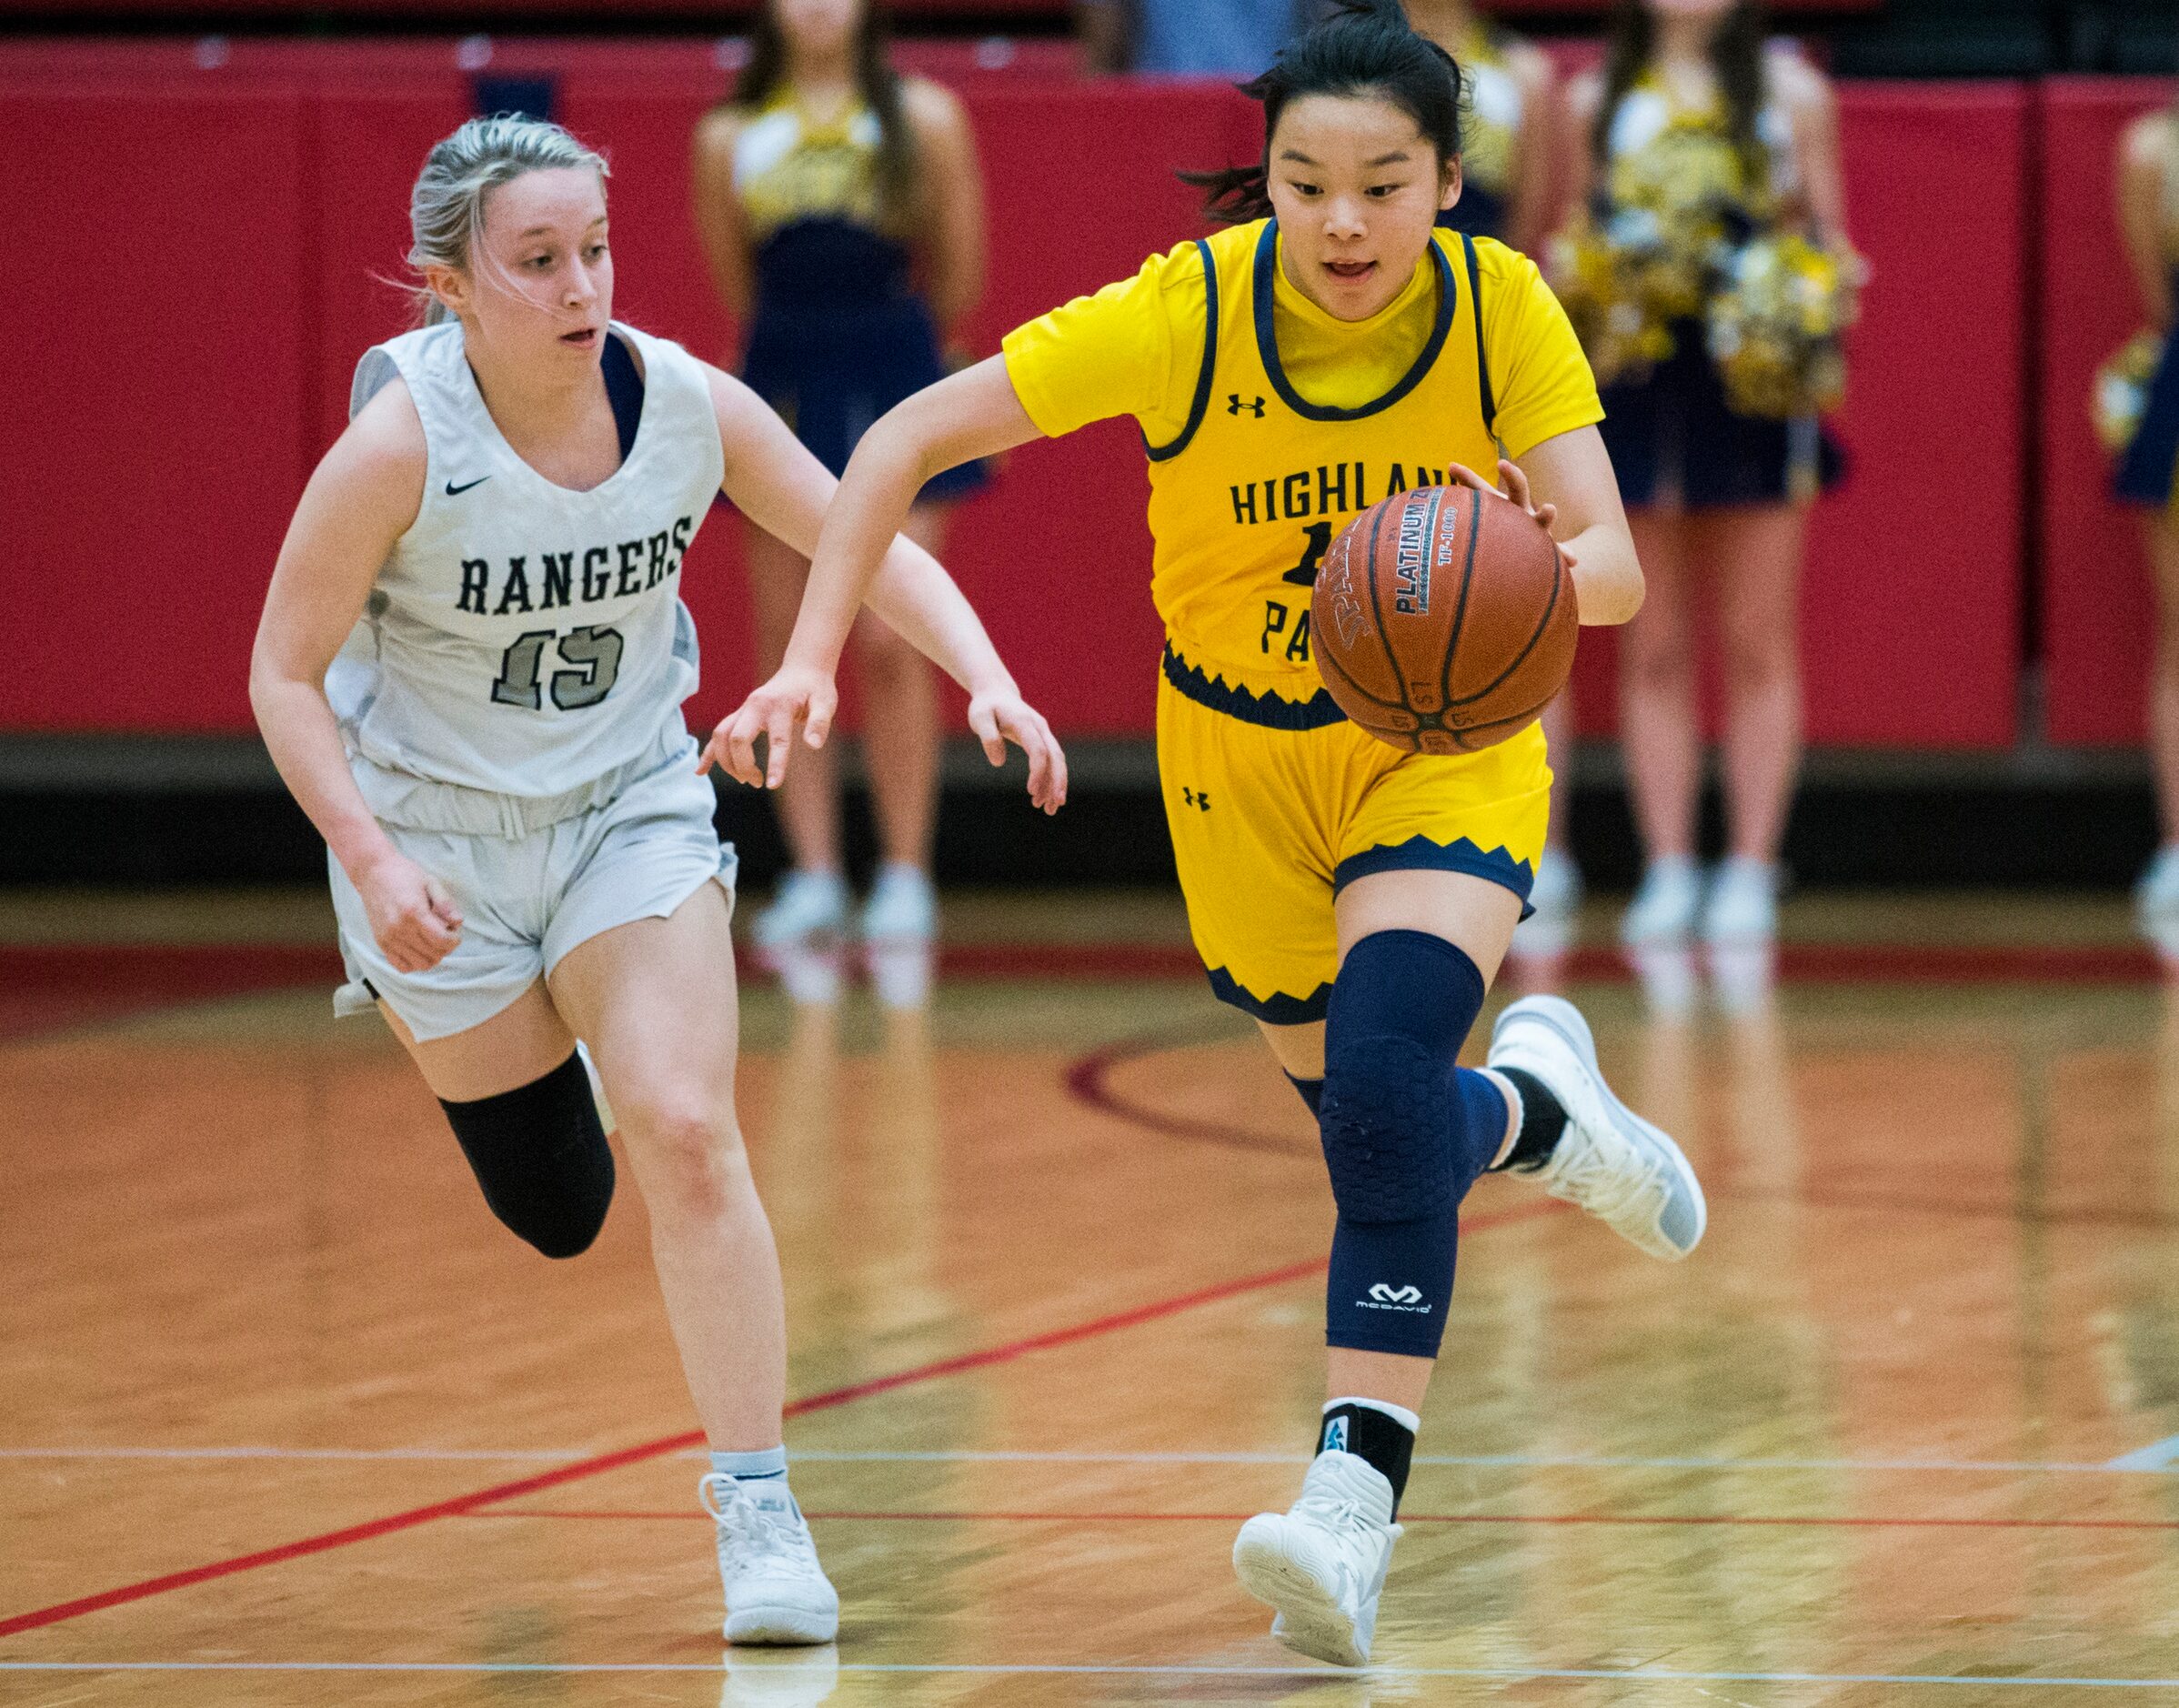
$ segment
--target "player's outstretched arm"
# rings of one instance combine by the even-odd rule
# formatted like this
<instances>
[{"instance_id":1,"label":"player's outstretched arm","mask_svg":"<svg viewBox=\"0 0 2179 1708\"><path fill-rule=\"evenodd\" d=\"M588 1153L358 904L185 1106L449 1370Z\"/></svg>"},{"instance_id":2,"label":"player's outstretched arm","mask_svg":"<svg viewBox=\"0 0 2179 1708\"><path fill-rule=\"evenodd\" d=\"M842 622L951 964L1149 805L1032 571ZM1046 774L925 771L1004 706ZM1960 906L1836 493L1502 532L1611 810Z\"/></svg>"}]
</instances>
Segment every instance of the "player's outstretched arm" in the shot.
<instances>
[{"instance_id":1,"label":"player's outstretched arm","mask_svg":"<svg viewBox=\"0 0 2179 1708\"><path fill-rule=\"evenodd\" d=\"M276 562L253 648L250 675L251 704L275 765L362 898L377 942L399 971L423 971L442 959L459 939L462 916L445 887L399 852L370 813L353 779L335 717L323 688L326 671L361 613L379 568L420 509L426 468L423 430L404 387L388 385L357 417L315 471L298 505Z\"/></svg>"},{"instance_id":2,"label":"player's outstretched arm","mask_svg":"<svg viewBox=\"0 0 2179 1708\"><path fill-rule=\"evenodd\" d=\"M774 536L816 560L793 641L780 670L716 728L699 763L718 763L744 783L775 788L783 780L797 730L813 748L823 744L838 703L832 678L848 629L865 598L877 614L960 684L969 696L969 720L993 764L1002 763L1008 741L1022 748L1029 762L1029 794L1049 813L1063 804L1068 785L1064 754L1043 718L1026 703L966 598L935 558L897 532L927 475L913 478L887 533L878 536L869 568L859 578L837 637L815 668L798 658L818 586L827 531L855 483L865 453L859 447L846 481L838 483L764 404L738 381L714 371L713 390L728 460L724 489L738 507ZM1038 435L1025 421L1019 437L957 458L963 462ZM866 434L864 447L919 399L911 398ZM768 741L767 763L757 765L754 742L762 734ZM931 397L955 383L948 379L921 396Z\"/></svg>"},{"instance_id":3,"label":"player's outstretched arm","mask_svg":"<svg viewBox=\"0 0 2179 1708\"><path fill-rule=\"evenodd\" d=\"M1527 451L1520 467L1502 459L1498 466L1501 490L1537 516L1557 541L1575 585L1580 623L1588 626L1615 626L1632 619L1643 602L1643 579L1612 464L1599 431L1591 425L1546 439ZM1465 484L1489 487L1491 482L1457 464L1449 474Z\"/></svg>"}]
</instances>

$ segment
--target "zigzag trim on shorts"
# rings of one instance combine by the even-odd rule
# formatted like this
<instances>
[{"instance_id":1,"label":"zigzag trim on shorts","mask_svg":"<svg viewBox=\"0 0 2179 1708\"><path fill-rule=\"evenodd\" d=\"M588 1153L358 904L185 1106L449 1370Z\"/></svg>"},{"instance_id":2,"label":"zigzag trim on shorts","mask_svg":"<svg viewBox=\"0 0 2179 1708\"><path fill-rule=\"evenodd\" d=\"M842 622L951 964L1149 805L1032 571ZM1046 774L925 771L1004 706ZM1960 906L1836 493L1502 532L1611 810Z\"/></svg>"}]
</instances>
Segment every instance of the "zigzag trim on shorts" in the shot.
<instances>
[{"instance_id":1,"label":"zigzag trim on shorts","mask_svg":"<svg viewBox=\"0 0 2179 1708\"><path fill-rule=\"evenodd\" d=\"M1225 968L1207 969L1207 976L1214 996L1222 1002L1237 1008L1260 1020L1276 1025L1294 1025L1323 1020L1327 1016L1332 988L1330 982L1320 985L1314 993L1303 999L1279 991L1267 998L1258 998L1240 986Z\"/></svg>"},{"instance_id":2,"label":"zigzag trim on shorts","mask_svg":"<svg viewBox=\"0 0 2179 1708\"><path fill-rule=\"evenodd\" d=\"M1374 847L1337 863L1333 879L1334 896L1355 879L1379 872L1421 869L1463 872L1495 882L1511 889L1524 902L1523 918L1531 911L1526 906L1534 879L1533 867L1526 860L1515 860L1502 845L1487 852L1464 835L1445 845L1417 834L1400 844Z\"/></svg>"},{"instance_id":3,"label":"zigzag trim on shorts","mask_svg":"<svg viewBox=\"0 0 2179 1708\"><path fill-rule=\"evenodd\" d=\"M1307 701L1290 701L1268 692L1263 694L1229 684L1184 661L1168 642L1161 663L1166 679L1184 697L1209 708L1258 727L1294 731L1308 731L1348 721L1328 691L1321 688Z\"/></svg>"}]
</instances>

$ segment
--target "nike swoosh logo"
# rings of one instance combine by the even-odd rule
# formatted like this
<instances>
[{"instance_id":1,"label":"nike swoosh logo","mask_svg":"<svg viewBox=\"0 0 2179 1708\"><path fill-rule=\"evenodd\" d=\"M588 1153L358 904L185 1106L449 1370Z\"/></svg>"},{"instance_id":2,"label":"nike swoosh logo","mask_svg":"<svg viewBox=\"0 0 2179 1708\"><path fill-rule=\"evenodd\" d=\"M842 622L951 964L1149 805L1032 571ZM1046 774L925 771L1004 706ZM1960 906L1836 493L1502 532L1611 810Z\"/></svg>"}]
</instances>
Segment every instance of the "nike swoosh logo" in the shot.
<instances>
[{"instance_id":1,"label":"nike swoosh logo","mask_svg":"<svg viewBox=\"0 0 2179 1708\"><path fill-rule=\"evenodd\" d=\"M488 474L457 487L450 481L446 484L445 491L447 496L457 496L491 478Z\"/></svg>"}]
</instances>

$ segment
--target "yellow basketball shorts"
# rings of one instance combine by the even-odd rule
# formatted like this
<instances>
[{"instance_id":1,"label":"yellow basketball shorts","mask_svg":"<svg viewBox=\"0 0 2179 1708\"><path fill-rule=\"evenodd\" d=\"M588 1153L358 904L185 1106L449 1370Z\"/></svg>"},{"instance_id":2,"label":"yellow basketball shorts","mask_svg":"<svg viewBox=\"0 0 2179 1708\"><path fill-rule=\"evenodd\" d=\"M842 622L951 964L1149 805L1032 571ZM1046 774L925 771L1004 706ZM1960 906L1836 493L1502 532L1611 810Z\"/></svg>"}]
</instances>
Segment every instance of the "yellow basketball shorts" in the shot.
<instances>
[{"instance_id":1,"label":"yellow basketball shorts","mask_svg":"<svg viewBox=\"0 0 2179 1708\"><path fill-rule=\"evenodd\" d=\"M1551 775L1540 725L1474 755L1434 756L1402 752L1345 720L1325 693L1300 703L1233 688L1167 651L1159 696L1157 734L1160 781L1192 938L1218 998L1272 1024L1296 1024L1324 1019L1338 965L1334 899L1345 884L1372 873L1412 869L1466 872L1506 886L1526 901L1546 837Z\"/></svg>"}]
</instances>

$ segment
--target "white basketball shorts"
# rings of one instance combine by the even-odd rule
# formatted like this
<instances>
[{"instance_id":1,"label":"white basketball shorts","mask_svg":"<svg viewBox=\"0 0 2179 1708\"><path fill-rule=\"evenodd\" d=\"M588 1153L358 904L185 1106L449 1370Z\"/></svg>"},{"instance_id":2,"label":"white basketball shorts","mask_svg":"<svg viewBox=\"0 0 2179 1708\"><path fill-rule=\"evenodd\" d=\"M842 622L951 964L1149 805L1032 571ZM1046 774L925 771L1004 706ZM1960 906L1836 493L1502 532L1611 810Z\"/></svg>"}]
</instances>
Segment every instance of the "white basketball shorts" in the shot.
<instances>
[{"instance_id":1,"label":"white basketball shorts","mask_svg":"<svg viewBox=\"0 0 2179 1708\"><path fill-rule=\"evenodd\" d=\"M577 944L623 924L671 914L707 880L718 882L732 905L738 857L713 829L713 785L694 770L698 746L676 719L649 752L576 791L547 799L506 796L418 779L356 759L351 766L368 804L398 849L449 889L463 919L460 941L439 963L422 973L400 973L387 960L371 931L362 899L337 861L329 860L331 886L348 981L335 996L336 1012L356 1014L383 1000L421 1042L469 1030L505 1010Z\"/></svg>"}]
</instances>

